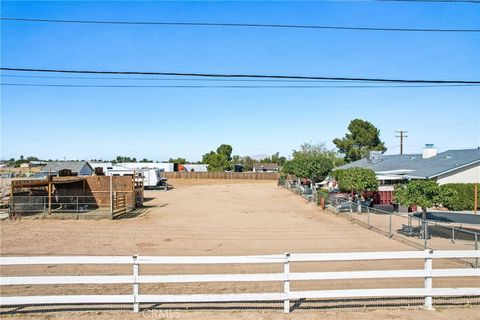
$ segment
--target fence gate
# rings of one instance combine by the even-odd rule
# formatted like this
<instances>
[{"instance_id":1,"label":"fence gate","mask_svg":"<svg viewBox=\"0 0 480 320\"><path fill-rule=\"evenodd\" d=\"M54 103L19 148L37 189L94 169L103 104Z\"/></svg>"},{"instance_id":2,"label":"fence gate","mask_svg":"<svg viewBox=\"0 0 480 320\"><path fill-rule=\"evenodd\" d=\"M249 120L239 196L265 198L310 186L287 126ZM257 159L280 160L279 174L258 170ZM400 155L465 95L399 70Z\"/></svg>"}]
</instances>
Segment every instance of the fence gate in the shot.
<instances>
[{"instance_id":1,"label":"fence gate","mask_svg":"<svg viewBox=\"0 0 480 320\"><path fill-rule=\"evenodd\" d=\"M114 218L126 213L126 196L125 192L121 192L115 191L117 192L113 192L113 207L112 218Z\"/></svg>"}]
</instances>

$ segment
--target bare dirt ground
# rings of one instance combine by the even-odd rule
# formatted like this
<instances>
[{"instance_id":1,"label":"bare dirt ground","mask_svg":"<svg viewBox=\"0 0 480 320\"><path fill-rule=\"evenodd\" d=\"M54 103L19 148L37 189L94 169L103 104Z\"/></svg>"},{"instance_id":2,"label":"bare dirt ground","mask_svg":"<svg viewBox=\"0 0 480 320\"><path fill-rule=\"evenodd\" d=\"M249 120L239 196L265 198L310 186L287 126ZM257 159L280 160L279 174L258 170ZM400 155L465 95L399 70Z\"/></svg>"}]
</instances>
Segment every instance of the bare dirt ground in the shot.
<instances>
[{"instance_id":1,"label":"bare dirt ground","mask_svg":"<svg viewBox=\"0 0 480 320\"><path fill-rule=\"evenodd\" d=\"M169 191L145 191L147 210L138 217L114 221L108 220L91 221L79 220L37 220L5 221L1 223L1 255L134 255L231 255L268 254L288 252L329 252L407 250L411 248L350 223L343 218L322 211L291 192L278 187L272 182L252 182L230 183L224 184L208 184L184 186L174 182L176 188ZM194 183L190 180L183 180L183 184Z\"/></svg>"},{"instance_id":2,"label":"bare dirt ground","mask_svg":"<svg viewBox=\"0 0 480 320\"><path fill-rule=\"evenodd\" d=\"M341 252L414 250L404 244L363 228L327 211L323 211L287 190L278 187L272 181L177 180L172 182L176 188L169 191L145 191L145 208L140 215L133 218L118 220L36 220L4 221L0 223L1 255L242 255L315 252ZM17 314L13 317L60 319L74 318L83 319L215 319L219 318L264 319L350 319L478 319L478 309L458 308L440 309L436 312L393 308L382 310L328 311L298 310L291 315L284 315L279 311L187 311L165 313L161 309L134 315L130 311L76 312L48 312L44 314ZM221 285L169 287L165 285L142 286L142 293L197 293L201 290L208 292L269 292L281 290L282 284L251 286L234 286L226 283ZM317 271L328 270L363 270L379 268L421 268L422 261L387 262L372 267L366 263L322 265ZM267 266L261 270L246 269L239 266L216 268L206 265L193 269L151 269L152 274L169 273L216 273L275 272ZM100 269L81 270L73 266L48 266L48 270L40 270L40 274L85 274L91 272L99 274L123 274L132 270L117 270L108 266L99 266ZM2 288L2 295L53 294L71 294L73 287L55 286L47 291L37 286L7 287ZM334 289L362 287L371 288L386 286L385 282L361 280L357 282L325 281L319 289ZM110 292L101 286L87 287L80 294L130 294L131 286L113 286ZM399 281L388 280L390 286L423 286L423 279L404 279ZM1 274L38 274L39 270L25 268L3 269ZM319 284L314 282L305 286L292 283L292 290L312 289ZM315 266L292 266L292 271L307 271ZM479 285L475 283L459 283L459 286ZM149 273L148 268L142 268L142 272Z\"/></svg>"}]
</instances>

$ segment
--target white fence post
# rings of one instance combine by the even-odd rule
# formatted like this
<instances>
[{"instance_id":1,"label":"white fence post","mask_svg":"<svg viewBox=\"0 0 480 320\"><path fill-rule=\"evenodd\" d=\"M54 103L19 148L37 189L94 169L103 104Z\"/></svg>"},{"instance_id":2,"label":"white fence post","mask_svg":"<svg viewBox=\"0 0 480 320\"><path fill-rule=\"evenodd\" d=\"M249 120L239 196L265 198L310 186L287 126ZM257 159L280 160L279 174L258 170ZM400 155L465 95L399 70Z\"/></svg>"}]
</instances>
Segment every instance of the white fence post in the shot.
<instances>
[{"instance_id":1,"label":"white fence post","mask_svg":"<svg viewBox=\"0 0 480 320\"><path fill-rule=\"evenodd\" d=\"M134 298L133 311L135 312L139 312L139 305L138 301L139 289L139 285L137 282L137 278L139 274L139 266L137 262L137 260L138 256L136 255L134 256L133 257L133 300Z\"/></svg>"},{"instance_id":2,"label":"white fence post","mask_svg":"<svg viewBox=\"0 0 480 320\"><path fill-rule=\"evenodd\" d=\"M425 250L426 257L425 258L424 263L424 267L426 274L424 281L425 289L427 293L425 297L425 301L424 305L427 310L433 310L432 301L432 296L428 293L430 293L433 287L432 284L432 259L431 255L433 254L433 250Z\"/></svg>"},{"instance_id":3,"label":"white fence post","mask_svg":"<svg viewBox=\"0 0 480 320\"><path fill-rule=\"evenodd\" d=\"M285 280L284 281L284 293L286 297L285 296L284 305L284 313L289 313L290 311L290 301L289 297L290 291L290 283L289 278L290 268L289 263L290 253L285 253L284 256L285 256L284 269Z\"/></svg>"}]
</instances>

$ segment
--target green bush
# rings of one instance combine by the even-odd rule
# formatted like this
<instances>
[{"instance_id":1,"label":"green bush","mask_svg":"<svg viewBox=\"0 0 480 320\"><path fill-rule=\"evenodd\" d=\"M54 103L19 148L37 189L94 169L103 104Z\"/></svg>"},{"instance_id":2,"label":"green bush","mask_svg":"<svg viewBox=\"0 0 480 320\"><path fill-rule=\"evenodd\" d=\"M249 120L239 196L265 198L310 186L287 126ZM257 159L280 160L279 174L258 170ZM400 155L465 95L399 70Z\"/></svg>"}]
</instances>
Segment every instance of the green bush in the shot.
<instances>
[{"instance_id":1,"label":"green bush","mask_svg":"<svg viewBox=\"0 0 480 320\"><path fill-rule=\"evenodd\" d=\"M285 175L281 175L278 180L278 186L283 186L285 185L287 176Z\"/></svg>"},{"instance_id":2,"label":"green bush","mask_svg":"<svg viewBox=\"0 0 480 320\"><path fill-rule=\"evenodd\" d=\"M329 194L328 190L324 189L318 189L317 192L317 205L320 205L320 199L322 198L326 200L327 199Z\"/></svg>"},{"instance_id":3,"label":"green bush","mask_svg":"<svg viewBox=\"0 0 480 320\"><path fill-rule=\"evenodd\" d=\"M358 192L367 191L378 191L378 181L374 171L365 168L353 167L354 168L335 170L333 174L334 178L337 180L341 191L354 191Z\"/></svg>"},{"instance_id":4,"label":"green bush","mask_svg":"<svg viewBox=\"0 0 480 320\"><path fill-rule=\"evenodd\" d=\"M470 211L474 209L474 183L451 183L440 186L445 190L452 190L458 192L458 197L449 201L444 201L443 205L450 210L457 211L468 210ZM480 187L478 193L478 198L480 202ZM477 207L480 208L480 206Z\"/></svg>"}]
</instances>

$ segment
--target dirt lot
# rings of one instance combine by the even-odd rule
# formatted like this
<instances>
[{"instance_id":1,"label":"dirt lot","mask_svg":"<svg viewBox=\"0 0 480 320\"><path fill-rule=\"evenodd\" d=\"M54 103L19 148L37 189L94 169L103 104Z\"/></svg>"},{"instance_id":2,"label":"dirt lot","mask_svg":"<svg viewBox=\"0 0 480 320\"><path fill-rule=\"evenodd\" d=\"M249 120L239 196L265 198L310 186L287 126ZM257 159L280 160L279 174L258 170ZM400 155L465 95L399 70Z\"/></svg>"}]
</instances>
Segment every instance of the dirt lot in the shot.
<instances>
[{"instance_id":1,"label":"dirt lot","mask_svg":"<svg viewBox=\"0 0 480 320\"><path fill-rule=\"evenodd\" d=\"M322 210L308 203L300 197L267 181L254 181L178 180L173 182L175 189L168 191L146 191L145 209L137 217L120 220L35 220L7 221L1 222L1 255L237 255L274 254L286 252L338 252L412 250L412 248L351 223L344 218ZM43 316L54 319L59 318L137 319L194 318L291 319L300 317L306 319L346 319L352 317L360 319L412 319L420 317L427 319L476 319L477 312L461 308L454 312L450 309L441 309L439 313L416 310L336 311L313 312L307 309L294 312L295 316L285 316L279 311L252 312L248 311L237 312L213 311L200 313L188 311L173 312L167 315L158 310L137 315L127 312L90 312L86 313L48 312ZM244 286L225 283L220 285L213 285L170 287L166 285L142 285L141 293L176 293L267 292L282 290L281 283ZM423 286L422 278L384 281L326 281L318 288L318 282L300 284L292 283L292 290L329 289L354 288L358 287L371 288L386 286ZM82 269L72 266L48 266L48 270L21 268L3 268L2 274L69 274L85 274L91 272L98 274L129 274L131 270L115 269L109 266L99 266L95 269ZM421 268L423 261L406 261L400 262L387 262L374 266L363 262L314 266L291 266L292 271L327 270L365 270L373 268ZM246 269L241 266L214 268L207 265L184 270L179 268L155 269L142 268L142 273L217 273L276 272L268 266L260 270ZM37 286L3 287L3 295L52 294L71 294L73 287L55 286L47 292ZM113 285L108 293L104 287L86 285L79 294L130 294L131 286ZM459 286L470 286L476 283L458 283ZM33 319L36 315L25 315Z\"/></svg>"},{"instance_id":2,"label":"dirt lot","mask_svg":"<svg viewBox=\"0 0 480 320\"><path fill-rule=\"evenodd\" d=\"M228 255L265 254L289 252L316 252L406 250L411 248L350 223L343 218L332 215L306 203L303 199L285 189L279 188L272 182L249 182L217 184L213 181L205 181L206 184L187 186L192 180L185 180L182 187L179 182L174 182L176 188L169 191L145 191L147 211L133 219L89 221L79 220L23 220L15 222L7 221L1 223L1 251L3 255L75 255L79 254L98 255Z\"/></svg>"}]
</instances>

